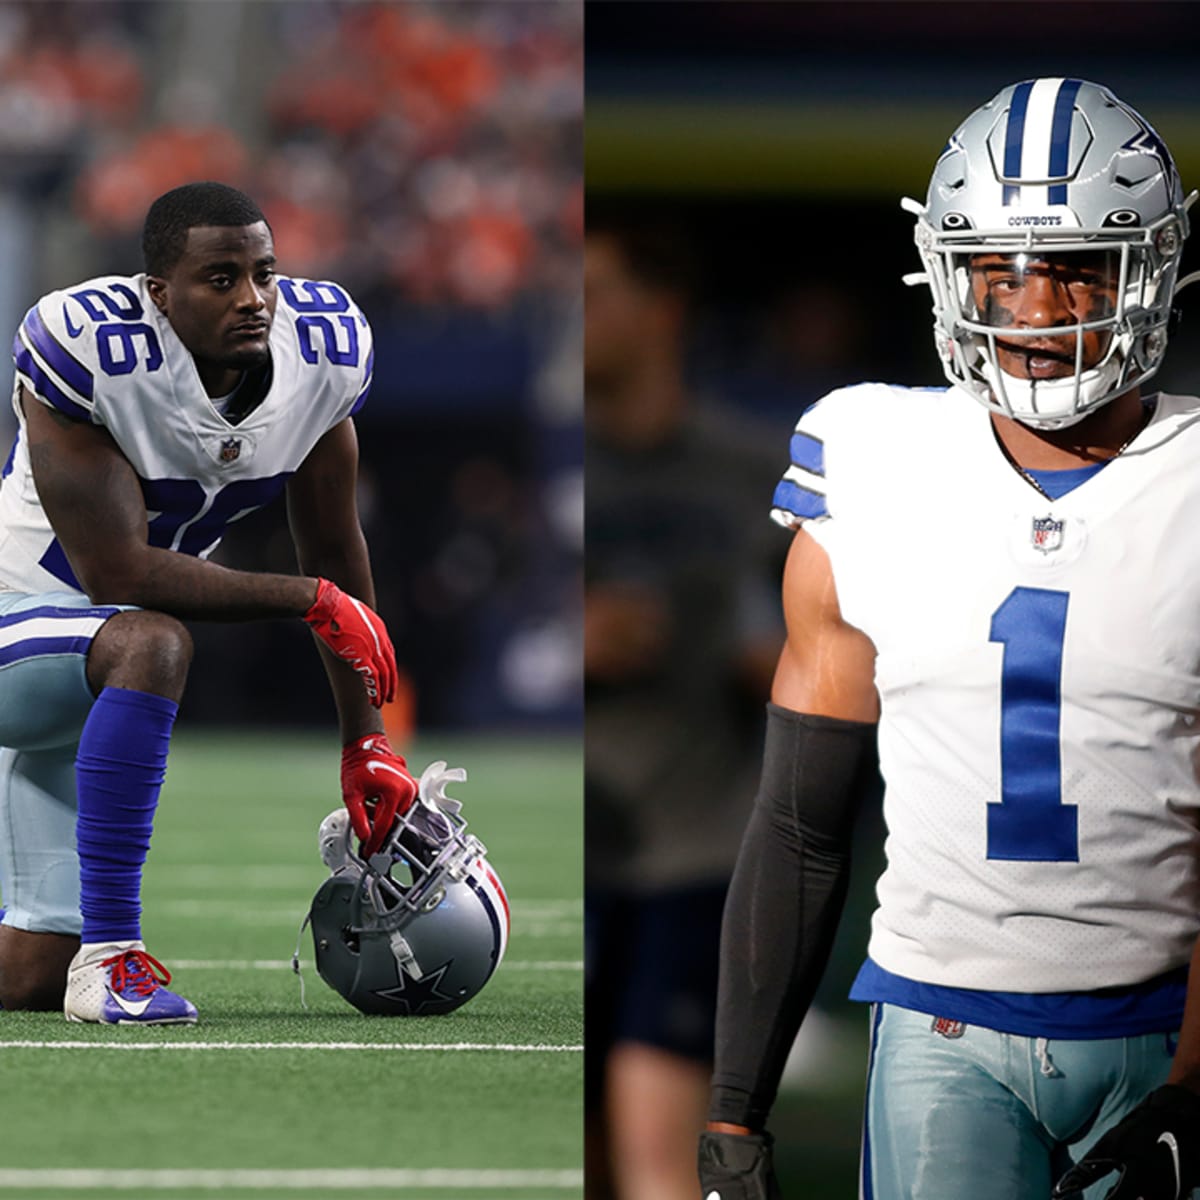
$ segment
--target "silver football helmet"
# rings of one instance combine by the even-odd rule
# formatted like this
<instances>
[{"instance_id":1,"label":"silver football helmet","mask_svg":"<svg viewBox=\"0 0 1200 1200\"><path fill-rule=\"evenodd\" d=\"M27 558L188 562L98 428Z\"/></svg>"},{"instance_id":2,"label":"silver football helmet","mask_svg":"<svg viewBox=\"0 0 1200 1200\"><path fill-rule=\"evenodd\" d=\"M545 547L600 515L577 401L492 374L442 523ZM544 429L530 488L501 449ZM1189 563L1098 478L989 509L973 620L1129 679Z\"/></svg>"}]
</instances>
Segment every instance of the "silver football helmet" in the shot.
<instances>
[{"instance_id":1,"label":"silver football helmet","mask_svg":"<svg viewBox=\"0 0 1200 1200\"><path fill-rule=\"evenodd\" d=\"M418 800L396 823L382 850L368 861L359 856L347 809L339 808L326 817L319 828L319 854L331 873L318 890L309 911L317 970L323 980L363 1013L408 1016L449 1013L481 991L503 957L509 933L509 911L504 889L478 838L467 833L458 802L444 795L447 783L466 779L466 772L437 761L421 775Z\"/></svg>"},{"instance_id":2,"label":"silver football helmet","mask_svg":"<svg viewBox=\"0 0 1200 1200\"><path fill-rule=\"evenodd\" d=\"M927 282L932 290L936 345L948 379L991 409L1039 429L1064 428L1153 375L1163 359L1173 294L1200 274L1176 282L1194 191L1185 198L1171 154L1150 125L1104 87L1078 79L1044 78L1011 85L969 116L952 136L935 165L925 205L907 198L902 205L917 216L915 238L925 271L904 277L907 283ZM1052 325L1053 334L1073 347L1074 372L1054 378L1020 378L1001 370L996 338L1009 349L1046 343L1047 328L1025 328L984 301L972 276L980 261L998 263L1022 273L1027 264L1063 264L1087 278L1105 280L1105 303L1067 305L1071 323ZM1096 361L1085 362L1085 334L1099 351Z\"/></svg>"}]
</instances>

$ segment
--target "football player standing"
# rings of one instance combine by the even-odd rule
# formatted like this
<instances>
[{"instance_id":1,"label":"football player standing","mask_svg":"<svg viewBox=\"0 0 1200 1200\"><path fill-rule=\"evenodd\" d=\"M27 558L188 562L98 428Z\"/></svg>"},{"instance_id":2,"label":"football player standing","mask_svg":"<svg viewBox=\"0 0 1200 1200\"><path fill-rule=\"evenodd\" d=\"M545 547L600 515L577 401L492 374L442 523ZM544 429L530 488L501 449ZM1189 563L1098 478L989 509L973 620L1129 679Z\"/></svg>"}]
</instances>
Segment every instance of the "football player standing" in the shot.
<instances>
[{"instance_id":1,"label":"football player standing","mask_svg":"<svg viewBox=\"0 0 1200 1200\"><path fill-rule=\"evenodd\" d=\"M792 465L775 493L773 518L797 531L783 579L788 638L775 677L760 791L726 907L711 1117L699 1151L706 1200L778 1197L766 1124L787 1052L821 974L844 894L855 797L876 739L886 788L887 856L866 960L851 995L874 1005L860 1194L873 1200L1181 1199L1200 1183L1200 979L1187 991L1200 928L1200 547L1200 399L1144 391L1164 353L1190 207L1167 149L1147 122L1103 87L1073 78L1043 78L1007 87L963 123L936 162L926 204L905 203L917 215L916 240L933 298L935 338L950 388L913 390L871 383L833 392L803 416L791 441Z\"/></svg>"},{"instance_id":2,"label":"football player standing","mask_svg":"<svg viewBox=\"0 0 1200 1200\"><path fill-rule=\"evenodd\" d=\"M342 739L342 795L368 855L417 789L402 759L388 748L378 708L393 694L397 669L385 626L373 610L372 574L356 507L357 445L353 419L368 394L373 362L371 332L364 316L338 285L276 276L271 229L254 201L230 186L207 182L186 185L160 196L148 210L143 233L144 274L98 278L44 296L26 315L14 341L17 437L0 485L0 873L5 913L0 932L0 1003L4 1008L63 1009L70 1021L192 1024L196 1008L166 986L171 976L141 942L140 884L173 725L190 661L191 640L181 620L304 619L315 633L337 705ZM241 572L206 561L231 523L284 493L302 576Z\"/></svg>"}]
</instances>

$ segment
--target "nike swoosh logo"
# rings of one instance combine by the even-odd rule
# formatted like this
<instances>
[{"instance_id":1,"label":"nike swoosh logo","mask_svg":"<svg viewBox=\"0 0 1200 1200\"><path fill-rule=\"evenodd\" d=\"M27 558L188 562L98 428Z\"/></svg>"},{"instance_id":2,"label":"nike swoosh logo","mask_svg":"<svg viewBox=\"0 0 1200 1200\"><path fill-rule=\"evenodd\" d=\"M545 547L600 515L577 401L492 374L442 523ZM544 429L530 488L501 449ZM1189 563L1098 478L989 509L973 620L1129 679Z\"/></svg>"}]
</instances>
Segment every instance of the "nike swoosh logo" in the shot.
<instances>
[{"instance_id":1,"label":"nike swoosh logo","mask_svg":"<svg viewBox=\"0 0 1200 1200\"><path fill-rule=\"evenodd\" d=\"M408 779L407 773L388 764L376 761L368 761L366 765L367 771L373 775L378 771L387 771L401 778Z\"/></svg>"},{"instance_id":2,"label":"nike swoosh logo","mask_svg":"<svg viewBox=\"0 0 1200 1200\"><path fill-rule=\"evenodd\" d=\"M379 652L381 649L380 641L373 624L367 616L363 605L352 597L347 597L367 629L370 633L376 651Z\"/></svg>"},{"instance_id":3,"label":"nike swoosh logo","mask_svg":"<svg viewBox=\"0 0 1200 1200\"><path fill-rule=\"evenodd\" d=\"M1176 1200L1180 1200L1182 1187L1180 1160L1177 1141L1172 1133L1168 1131L1162 1133L1157 1140L1157 1143L1165 1144L1169 1150L1172 1156L1176 1182Z\"/></svg>"},{"instance_id":4,"label":"nike swoosh logo","mask_svg":"<svg viewBox=\"0 0 1200 1200\"><path fill-rule=\"evenodd\" d=\"M63 309L63 314L66 330L69 337L73 339L79 336L83 329L83 325L75 326L72 324L66 304L64 302Z\"/></svg>"},{"instance_id":5,"label":"nike swoosh logo","mask_svg":"<svg viewBox=\"0 0 1200 1200\"><path fill-rule=\"evenodd\" d=\"M107 988L108 993L122 1011L131 1016L139 1016L143 1014L151 1001L151 997L138 1001L131 1001L127 1000L115 992L111 988Z\"/></svg>"}]
</instances>

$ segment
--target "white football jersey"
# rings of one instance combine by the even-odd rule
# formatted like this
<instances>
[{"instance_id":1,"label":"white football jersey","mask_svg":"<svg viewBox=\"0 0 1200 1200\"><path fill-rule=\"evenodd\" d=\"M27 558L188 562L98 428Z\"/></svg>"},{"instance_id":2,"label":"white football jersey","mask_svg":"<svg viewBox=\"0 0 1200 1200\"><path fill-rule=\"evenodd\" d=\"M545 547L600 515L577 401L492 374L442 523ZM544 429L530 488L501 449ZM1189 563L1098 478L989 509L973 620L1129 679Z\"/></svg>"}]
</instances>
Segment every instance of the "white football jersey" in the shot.
<instances>
[{"instance_id":1,"label":"white football jersey","mask_svg":"<svg viewBox=\"0 0 1200 1200\"><path fill-rule=\"evenodd\" d=\"M833 393L803 415L792 441L793 466L777 489L773 517L787 526L806 525L830 556L842 614L875 642L881 713L879 737L888 839L868 954L884 969L917 981L956 987L1019 992L1079 991L1136 983L1186 963L1200 928L1200 542L1192 525L1200 513L1200 400L1159 395L1150 423L1116 459L1059 500L1050 501L1015 470L998 447L987 412L962 392L866 384Z\"/></svg>"},{"instance_id":2,"label":"white football jersey","mask_svg":"<svg viewBox=\"0 0 1200 1200\"><path fill-rule=\"evenodd\" d=\"M153 545L203 557L215 550L228 525L276 498L321 436L363 404L372 379L373 351L369 323L344 290L336 284L278 277L278 302L270 334L271 378L264 398L238 424L229 423L206 394L192 357L147 294L145 275L101 277L43 297L27 314L13 342L17 376L12 397L20 428L0 485L0 588L33 593L80 588L39 502L30 468L23 412L17 400L17 383L43 402L76 419L105 427L139 475L149 518L149 540Z\"/></svg>"}]
</instances>

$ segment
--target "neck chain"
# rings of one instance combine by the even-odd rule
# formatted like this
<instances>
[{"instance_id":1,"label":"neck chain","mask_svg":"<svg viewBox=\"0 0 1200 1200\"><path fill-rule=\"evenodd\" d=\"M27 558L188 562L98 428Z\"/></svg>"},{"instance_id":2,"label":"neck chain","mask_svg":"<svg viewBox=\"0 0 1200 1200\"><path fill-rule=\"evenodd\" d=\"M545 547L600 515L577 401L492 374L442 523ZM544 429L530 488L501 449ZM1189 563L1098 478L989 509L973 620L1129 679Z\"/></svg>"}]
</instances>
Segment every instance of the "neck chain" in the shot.
<instances>
[{"instance_id":1,"label":"neck chain","mask_svg":"<svg viewBox=\"0 0 1200 1200\"><path fill-rule=\"evenodd\" d=\"M1142 417L1130 434L1108 459L1100 460L1101 463L1107 463L1120 456L1147 426L1155 408L1155 401L1149 397L1142 400ZM1054 499L1043 487L1029 470L1016 461L993 426L993 430L996 440L1006 459L1016 472L1044 498L1053 503Z\"/></svg>"}]
</instances>

